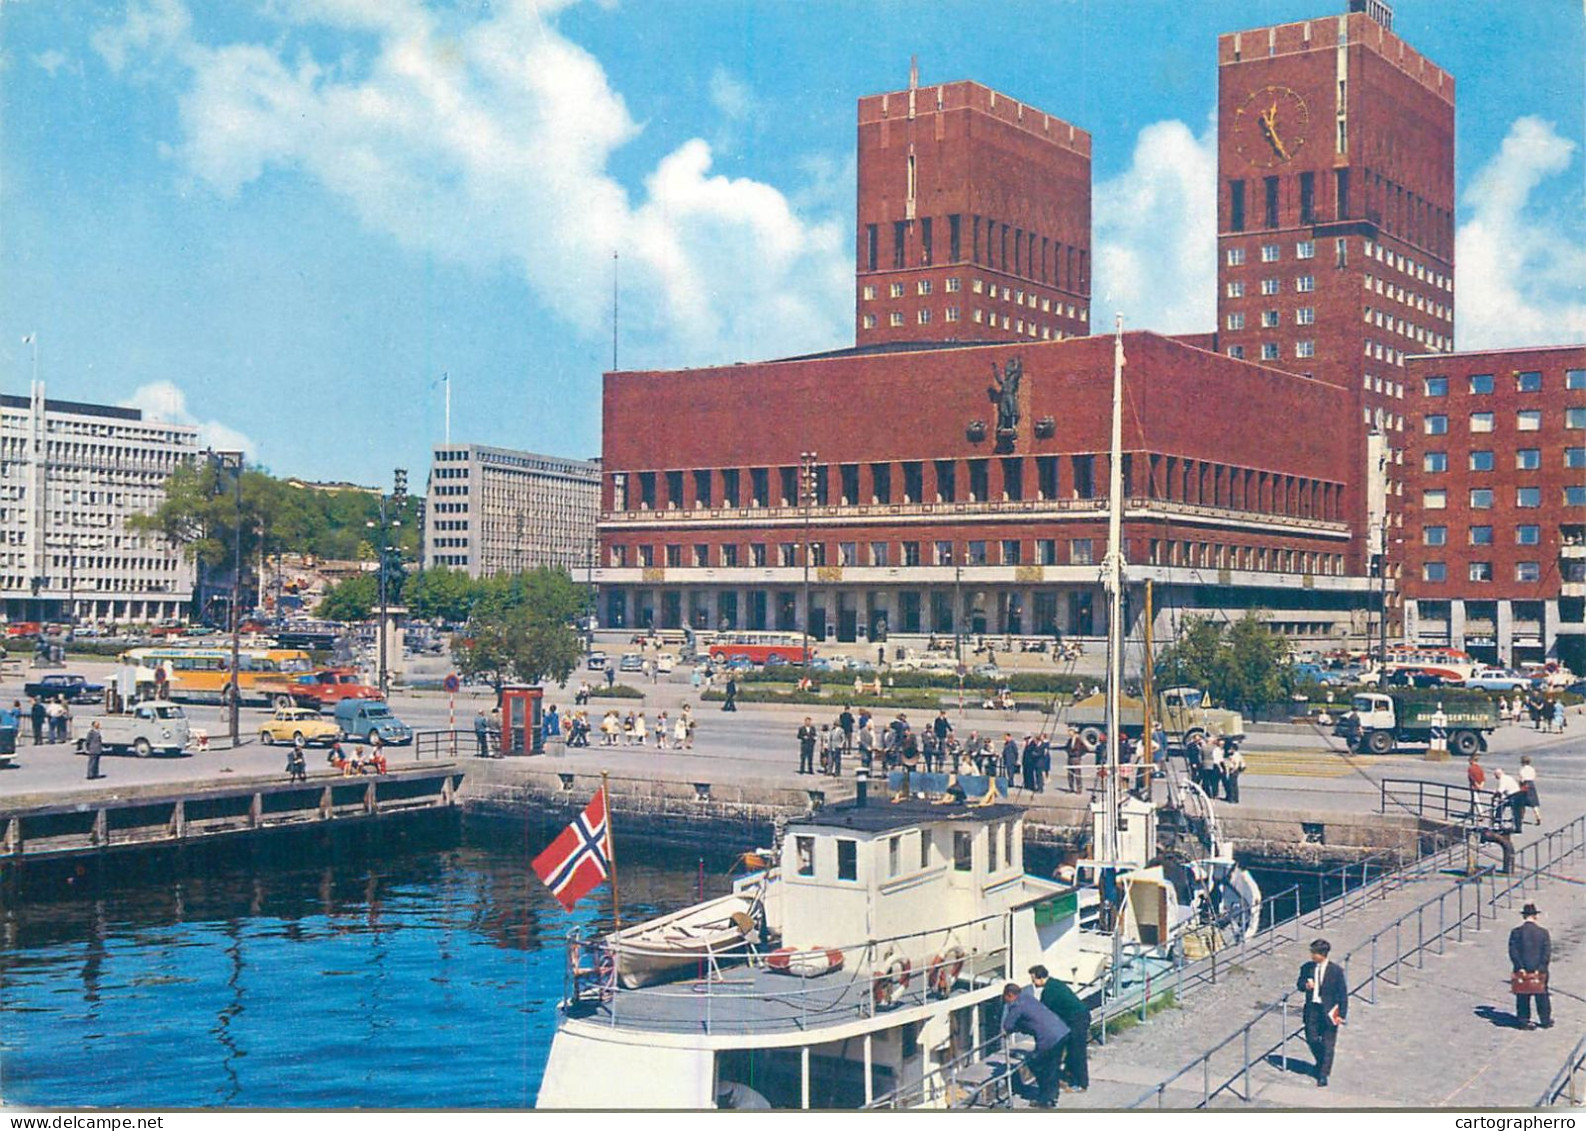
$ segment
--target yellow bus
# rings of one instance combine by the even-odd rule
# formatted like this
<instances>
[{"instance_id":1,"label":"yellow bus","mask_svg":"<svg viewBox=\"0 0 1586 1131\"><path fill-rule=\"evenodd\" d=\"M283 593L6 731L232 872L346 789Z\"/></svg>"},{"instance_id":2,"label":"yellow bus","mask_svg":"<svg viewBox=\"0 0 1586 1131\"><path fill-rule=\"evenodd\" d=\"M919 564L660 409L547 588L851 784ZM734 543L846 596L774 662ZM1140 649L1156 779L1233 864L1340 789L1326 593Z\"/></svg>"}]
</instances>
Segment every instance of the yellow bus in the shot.
<instances>
[{"instance_id":1,"label":"yellow bus","mask_svg":"<svg viewBox=\"0 0 1586 1131\"><path fill-rule=\"evenodd\" d=\"M147 671L149 677L139 676L138 682L166 683L168 697L178 702L229 703L232 655L229 647L138 647L122 655L121 661ZM238 684L241 702L280 706L293 706L289 683L292 676L313 670L311 654L305 650L249 647L238 651Z\"/></svg>"}]
</instances>

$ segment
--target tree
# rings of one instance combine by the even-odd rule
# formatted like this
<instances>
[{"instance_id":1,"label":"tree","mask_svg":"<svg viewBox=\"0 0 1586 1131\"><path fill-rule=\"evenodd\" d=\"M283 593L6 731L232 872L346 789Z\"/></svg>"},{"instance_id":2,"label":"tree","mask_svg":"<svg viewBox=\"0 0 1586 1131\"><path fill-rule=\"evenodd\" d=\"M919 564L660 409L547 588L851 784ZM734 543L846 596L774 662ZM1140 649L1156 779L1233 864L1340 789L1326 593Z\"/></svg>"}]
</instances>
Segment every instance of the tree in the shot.
<instances>
[{"instance_id":1,"label":"tree","mask_svg":"<svg viewBox=\"0 0 1586 1131\"><path fill-rule=\"evenodd\" d=\"M402 603L408 608L413 616L423 619L438 619L452 623L466 622L480 590L465 572L441 567L437 567L410 575L401 590Z\"/></svg>"},{"instance_id":2,"label":"tree","mask_svg":"<svg viewBox=\"0 0 1586 1131\"><path fill-rule=\"evenodd\" d=\"M1292 689L1290 672L1286 664L1287 643L1252 612L1234 624L1225 626L1201 617L1188 617L1178 640L1163 651L1156 664L1158 686L1177 684L1203 688L1213 698L1253 715L1269 704L1286 699Z\"/></svg>"},{"instance_id":3,"label":"tree","mask_svg":"<svg viewBox=\"0 0 1586 1131\"><path fill-rule=\"evenodd\" d=\"M499 693L502 684L510 680L526 683L566 682L582 656L582 641L575 624L583 606L583 593L564 570L544 567L525 573L495 576L482 584L465 629L453 647L463 674L488 679Z\"/></svg>"},{"instance_id":4,"label":"tree","mask_svg":"<svg viewBox=\"0 0 1586 1131\"><path fill-rule=\"evenodd\" d=\"M370 573L363 573L343 580L329 589L316 608L316 615L322 619L347 622L368 620L379 600L379 585L377 575Z\"/></svg>"}]
</instances>

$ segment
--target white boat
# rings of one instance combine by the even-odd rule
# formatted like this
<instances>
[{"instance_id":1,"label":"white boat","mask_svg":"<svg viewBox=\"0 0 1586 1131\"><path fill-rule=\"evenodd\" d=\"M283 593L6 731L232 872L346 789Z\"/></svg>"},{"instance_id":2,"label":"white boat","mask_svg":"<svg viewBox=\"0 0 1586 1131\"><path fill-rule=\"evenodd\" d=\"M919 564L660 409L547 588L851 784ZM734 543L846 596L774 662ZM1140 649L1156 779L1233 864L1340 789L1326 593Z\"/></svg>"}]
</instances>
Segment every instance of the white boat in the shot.
<instances>
[{"instance_id":1,"label":"white boat","mask_svg":"<svg viewBox=\"0 0 1586 1131\"><path fill-rule=\"evenodd\" d=\"M679 973L717 964L743 951L747 937L756 931L756 901L752 895L736 893L694 905L609 935L602 949L614 966L615 975L623 987L633 989L671 980Z\"/></svg>"}]
</instances>

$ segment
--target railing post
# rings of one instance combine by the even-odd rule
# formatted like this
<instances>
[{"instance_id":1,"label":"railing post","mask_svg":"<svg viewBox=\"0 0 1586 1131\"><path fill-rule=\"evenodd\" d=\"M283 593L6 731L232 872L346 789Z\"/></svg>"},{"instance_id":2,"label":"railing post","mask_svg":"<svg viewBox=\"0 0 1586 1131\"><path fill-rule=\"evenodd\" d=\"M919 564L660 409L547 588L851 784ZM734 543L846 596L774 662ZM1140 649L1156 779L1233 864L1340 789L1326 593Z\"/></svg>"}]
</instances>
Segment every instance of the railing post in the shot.
<instances>
[{"instance_id":1,"label":"railing post","mask_svg":"<svg viewBox=\"0 0 1586 1131\"><path fill-rule=\"evenodd\" d=\"M1402 917L1394 921L1395 937L1395 986L1402 986L1402 960L1403 956L1402 943Z\"/></svg>"},{"instance_id":2,"label":"railing post","mask_svg":"<svg viewBox=\"0 0 1586 1131\"><path fill-rule=\"evenodd\" d=\"M1248 1103L1251 1099L1250 1080L1250 1036L1251 1026L1247 1025L1244 1030L1243 1043L1244 1063L1243 1067L1244 1089L1243 1099Z\"/></svg>"},{"instance_id":3,"label":"railing post","mask_svg":"<svg viewBox=\"0 0 1586 1131\"><path fill-rule=\"evenodd\" d=\"M1439 909L1439 930L1438 936L1440 956L1446 954L1446 921L1445 902L1447 891L1439 895L1438 905Z\"/></svg>"},{"instance_id":4,"label":"railing post","mask_svg":"<svg viewBox=\"0 0 1586 1131\"><path fill-rule=\"evenodd\" d=\"M1371 979L1371 1004L1377 1004L1376 987L1378 966L1377 955L1377 935L1373 935L1371 939L1371 964L1372 968Z\"/></svg>"},{"instance_id":5,"label":"railing post","mask_svg":"<svg viewBox=\"0 0 1586 1131\"><path fill-rule=\"evenodd\" d=\"M1324 928L1326 923L1325 916L1325 897L1324 874L1320 873L1317 875L1319 928Z\"/></svg>"},{"instance_id":6,"label":"railing post","mask_svg":"<svg viewBox=\"0 0 1586 1131\"><path fill-rule=\"evenodd\" d=\"M1417 968L1424 969L1425 944L1424 933L1424 904L1416 908L1417 918L1417 955L1418 959Z\"/></svg>"},{"instance_id":7,"label":"railing post","mask_svg":"<svg viewBox=\"0 0 1586 1131\"><path fill-rule=\"evenodd\" d=\"M1281 1000L1282 1024L1280 1043L1280 1055L1283 1071L1288 1072L1287 1044L1290 1032L1288 1013L1289 994L1285 993Z\"/></svg>"}]
</instances>

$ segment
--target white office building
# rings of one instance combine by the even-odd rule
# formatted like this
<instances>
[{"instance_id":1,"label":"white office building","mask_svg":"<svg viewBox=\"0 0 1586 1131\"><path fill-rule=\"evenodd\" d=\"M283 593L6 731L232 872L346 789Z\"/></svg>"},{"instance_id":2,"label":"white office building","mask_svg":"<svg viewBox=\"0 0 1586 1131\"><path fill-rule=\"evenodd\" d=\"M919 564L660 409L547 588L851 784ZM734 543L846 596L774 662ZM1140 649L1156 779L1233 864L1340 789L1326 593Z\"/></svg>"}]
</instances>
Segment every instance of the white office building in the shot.
<instances>
[{"instance_id":1,"label":"white office building","mask_svg":"<svg viewBox=\"0 0 1586 1131\"><path fill-rule=\"evenodd\" d=\"M600 461L576 460L480 445L446 445L435 448L427 489L423 566L465 570L472 579L548 566L565 567L576 579L592 566L600 477Z\"/></svg>"},{"instance_id":2,"label":"white office building","mask_svg":"<svg viewBox=\"0 0 1586 1131\"><path fill-rule=\"evenodd\" d=\"M29 397L0 394L0 608L9 622L137 623L185 617L192 601L195 568L178 547L126 529L129 516L150 513L163 502L165 482L179 464L191 459L199 448L195 426L145 420L142 410L45 399L43 382L34 382Z\"/></svg>"}]
</instances>

